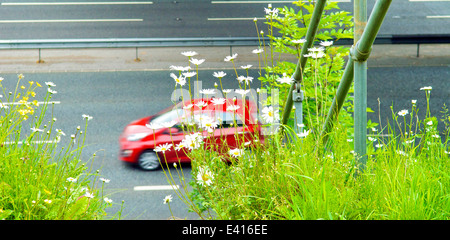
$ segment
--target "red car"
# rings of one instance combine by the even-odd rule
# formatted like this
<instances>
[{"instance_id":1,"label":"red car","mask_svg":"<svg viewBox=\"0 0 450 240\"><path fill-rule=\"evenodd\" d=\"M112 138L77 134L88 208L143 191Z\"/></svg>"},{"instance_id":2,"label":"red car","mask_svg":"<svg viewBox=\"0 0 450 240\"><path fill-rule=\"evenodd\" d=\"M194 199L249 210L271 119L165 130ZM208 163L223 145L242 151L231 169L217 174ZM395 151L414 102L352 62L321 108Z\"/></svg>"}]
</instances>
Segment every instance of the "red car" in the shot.
<instances>
[{"instance_id":1,"label":"red car","mask_svg":"<svg viewBox=\"0 0 450 240\"><path fill-rule=\"evenodd\" d=\"M165 159L167 163L190 162L191 160L187 153L195 147L191 140L191 146L181 147L180 143L185 143L187 138L192 139L192 136L201 136L202 147L211 148L225 155L230 149L241 148L245 145L263 142L260 125L256 120L257 114L257 108L254 102L247 100L243 101L235 99L209 99L196 99L179 103L162 111L155 115L143 118L132 122L126 126L119 139L120 145L120 160L137 165L144 170L157 170L160 166L160 161ZM169 150L163 149L167 146Z\"/></svg>"}]
</instances>

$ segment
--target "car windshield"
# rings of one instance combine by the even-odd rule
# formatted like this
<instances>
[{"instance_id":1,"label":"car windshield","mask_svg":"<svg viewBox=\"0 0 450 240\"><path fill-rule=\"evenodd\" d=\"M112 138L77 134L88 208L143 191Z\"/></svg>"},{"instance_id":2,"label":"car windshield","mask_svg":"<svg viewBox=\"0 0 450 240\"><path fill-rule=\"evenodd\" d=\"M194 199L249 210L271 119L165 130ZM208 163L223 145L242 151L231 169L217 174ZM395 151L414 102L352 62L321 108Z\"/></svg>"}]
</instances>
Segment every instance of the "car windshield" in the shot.
<instances>
[{"instance_id":1,"label":"car windshield","mask_svg":"<svg viewBox=\"0 0 450 240\"><path fill-rule=\"evenodd\" d=\"M232 124L235 122L240 126L243 124L239 116L236 115L229 112L204 110L202 111L195 111L193 116L200 117L200 115L206 116L213 119L219 123L219 125L227 125ZM184 118L183 123L188 124L192 118L191 117L191 111L188 111L178 108L163 113L154 117L151 122L156 124L160 124L172 121L176 121L177 123L181 122L180 120Z\"/></svg>"},{"instance_id":2,"label":"car windshield","mask_svg":"<svg viewBox=\"0 0 450 240\"><path fill-rule=\"evenodd\" d=\"M155 116L152 120L151 118L151 122L156 124L160 124L172 121L178 121L184 113L183 114L183 109L173 109L173 110L163 113L160 115Z\"/></svg>"}]
</instances>

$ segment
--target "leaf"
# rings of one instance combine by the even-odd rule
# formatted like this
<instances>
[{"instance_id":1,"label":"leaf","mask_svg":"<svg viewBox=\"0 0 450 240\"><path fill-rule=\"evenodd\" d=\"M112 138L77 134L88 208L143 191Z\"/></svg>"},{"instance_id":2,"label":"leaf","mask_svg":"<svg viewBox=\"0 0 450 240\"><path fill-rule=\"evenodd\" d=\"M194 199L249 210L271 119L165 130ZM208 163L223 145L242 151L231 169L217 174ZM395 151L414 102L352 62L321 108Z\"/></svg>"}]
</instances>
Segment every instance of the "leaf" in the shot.
<instances>
[{"instance_id":1,"label":"leaf","mask_svg":"<svg viewBox=\"0 0 450 240\"><path fill-rule=\"evenodd\" d=\"M76 202L70 206L67 212L67 214L65 214L65 218L70 219L78 219L77 217L85 212L89 206L90 200L88 197L81 196Z\"/></svg>"}]
</instances>

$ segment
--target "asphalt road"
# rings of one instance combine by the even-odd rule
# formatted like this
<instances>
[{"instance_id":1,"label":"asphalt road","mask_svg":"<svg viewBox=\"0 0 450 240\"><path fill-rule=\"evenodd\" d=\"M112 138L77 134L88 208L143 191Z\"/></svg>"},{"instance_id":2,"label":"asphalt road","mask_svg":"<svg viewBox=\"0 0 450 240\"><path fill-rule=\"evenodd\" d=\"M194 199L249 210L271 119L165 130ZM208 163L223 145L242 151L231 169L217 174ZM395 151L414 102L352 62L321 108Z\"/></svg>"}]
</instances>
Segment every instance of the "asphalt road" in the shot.
<instances>
[{"instance_id":1,"label":"asphalt road","mask_svg":"<svg viewBox=\"0 0 450 240\"><path fill-rule=\"evenodd\" d=\"M60 102L54 106L53 117L57 118L55 128L61 128L68 136L75 131L76 126L84 126L84 121L80 115L85 114L93 116L88 126L86 142L87 146L83 151L83 161L90 162L94 153L97 153L92 165L92 171L99 169L102 176L111 180L105 187L107 192L113 194L109 197L118 205L124 199L125 205L123 213L124 219L166 219L170 217L169 209L162 202L163 198L170 193L175 197L171 205L175 216L183 218L196 219L196 215L188 212L185 205L176 197L172 190L151 190L137 191L135 187L167 185L167 180L162 171L150 172L145 172L124 164L118 160L118 138L124 126L131 121L154 113L172 104L170 100L170 96L173 90L173 81L169 76L169 71L131 71L129 72L46 73L30 73L24 72L25 80L41 82L52 81L57 85L54 89L58 91L51 100ZM368 69L368 104L375 112L368 115L368 118L377 121L380 113L383 121L391 116L389 106L393 106L395 112L404 109L411 109L411 100L415 98L422 115L425 108L425 97L424 92L418 89L425 86L432 86L431 97L431 107L434 114L439 118L439 112L444 104L450 107L450 74L448 66L423 67L415 66L413 67L374 67ZM213 70L201 70L199 75L205 88L212 88L214 83L212 76ZM228 81L224 81L224 88L237 88L237 81L234 80L233 71L226 70ZM8 88L15 87L16 74L1 74L6 79L1 83ZM190 165L183 165L186 176L190 176ZM381 113L378 112L378 98L381 103ZM114 213L120 208L116 205L110 212ZM256 76L256 72L252 70L250 74ZM64 147L64 140L59 144Z\"/></svg>"},{"instance_id":2,"label":"asphalt road","mask_svg":"<svg viewBox=\"0 0 450 240\"><path fill-rule=\"evenodd\" d=\"M122 1L119 5L118 0L112 1L105 0L89 1L70 0L58 1L42 1L9 0L0 2L0 39L50 39L85 38L155 38L200 37L255 37L256 33L253 18L264 18L264 8L271 2L275 8L286 5L286 1L275 1L187 0ZM391 5L379 34L445 34L449 33L450 1L444 0L395 0ZM349 0L341 0L340 6L342 10L353 12L353 2ZM375 1L368 0L368 11L369 15ZM258 21L259 29L266 29L265 23Z\"/></svg>"}]
</instances>

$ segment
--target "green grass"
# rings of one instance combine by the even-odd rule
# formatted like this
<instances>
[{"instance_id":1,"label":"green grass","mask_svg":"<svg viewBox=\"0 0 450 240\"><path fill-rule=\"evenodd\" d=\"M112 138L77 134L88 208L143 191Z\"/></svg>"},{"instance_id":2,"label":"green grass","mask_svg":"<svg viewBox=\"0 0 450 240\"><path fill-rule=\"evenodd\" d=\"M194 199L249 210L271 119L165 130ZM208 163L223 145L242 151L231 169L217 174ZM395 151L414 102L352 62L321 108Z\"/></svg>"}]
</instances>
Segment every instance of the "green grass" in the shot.
<instances>
[{"instance_id":1,"label":"green grass","mask_svg":"<svg viewBox=\"0 0 450 240\"><path fill-rule=\"evenodd\" d=\"M53 106L48 103L54 93L46 92L43 100L44 104L38 104L37 100L33 100L36 96L35 89L47 87L31 81L24 85L23 75L19 75L15 90L11 91L0 84L3 93L1 98L0 121L0 219L13 220L74 220L79 219L88 220L112 218L106 216L105 209L113 205L102 191L106 179L102 179L98 171L92 173L87 164L87 159L82 159L81 155L88 123L86 118L84 129L77 127L75 132L67 135L54 127L57 121L53 114ZM51 110L52 115L48 121L45 115L47 110ZM57 147L60 139L68 144L62 147ZM11 79L2 79L2 81L11 81ZM80 115L80 123L84 120ZM94 155L89 161L94 160Z\"/></svg>"},{"instance_id":2,"label":"green grass","mask_svg":"<svg viewBox=\"0 0 450 240\"><path fill-rule=\"evenodd\" d=\"M450 218L450 196L449 191L450 179L449 175L450 169L449 158L446 152L447 145L436 143L436 147L427 149L411 148L406 155L399 151L398 141L403 139L388 138L384 146L375 150L370 146L371 151L363 172L358 172L357 160L352 152L352 143L347 142L346 129L342 127L333 133L334 146L332 151L322 151L315 136L310 134L306 138L284 143L278 138L269 139L268 144L264 147L253 149L230 165L207 158L196 158L193 162L193 172L195 177L195 168L207 166L213 171L214 183L206 187L193 183L197 200L200 207L205 206L212 212L199 212L202 218L227 219L325 219L335 220L339 219L352 220L395 220L412 219L421 220L442 219L446 220Z\"/></svg>"}]
</instances>

